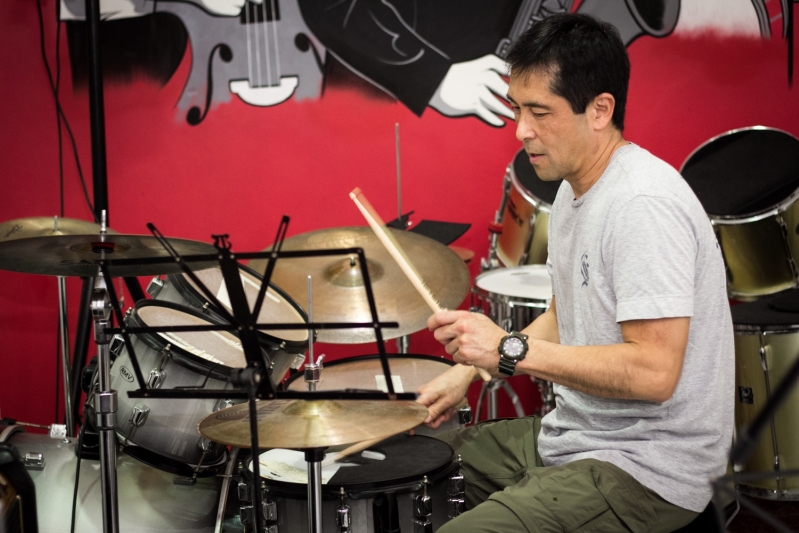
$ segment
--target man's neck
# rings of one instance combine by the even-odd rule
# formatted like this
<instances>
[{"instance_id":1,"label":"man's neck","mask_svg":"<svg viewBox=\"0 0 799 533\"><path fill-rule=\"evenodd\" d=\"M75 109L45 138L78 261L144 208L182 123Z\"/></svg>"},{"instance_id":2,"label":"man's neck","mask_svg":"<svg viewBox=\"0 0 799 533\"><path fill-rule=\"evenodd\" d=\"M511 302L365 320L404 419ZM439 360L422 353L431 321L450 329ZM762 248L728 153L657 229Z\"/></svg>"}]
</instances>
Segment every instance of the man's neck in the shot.
<instances>
[{"instance_id":1,"label":"man's neck","mask_svg":"<svg viewBox=\"0 0 799 533\"><path fill-rule=\"evenodd\" d=\"M622 133L614 130L613 134L600 141L596 155L590 165L584 172L574 179L567 179L573 190L576 200L586 193L600 178L609 164L613 154L619 148L629 143L623 139Z\"/></svg>"}]
</instances>

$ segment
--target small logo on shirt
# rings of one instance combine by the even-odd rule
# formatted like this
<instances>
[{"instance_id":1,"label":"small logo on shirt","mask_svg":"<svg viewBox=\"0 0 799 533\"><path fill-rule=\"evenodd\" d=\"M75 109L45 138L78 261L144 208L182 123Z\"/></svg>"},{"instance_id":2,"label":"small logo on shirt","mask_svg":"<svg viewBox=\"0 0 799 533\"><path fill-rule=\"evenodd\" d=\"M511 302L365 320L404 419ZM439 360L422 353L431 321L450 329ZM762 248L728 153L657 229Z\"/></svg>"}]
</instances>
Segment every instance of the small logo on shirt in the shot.
<instances>
[{"instance_id":1,"label":"small logo on shirt","mask_svg":"<svg viewBox=\"0 0 799 533\"><path fill-rule=\"evenodd\" d=\"M584 280L581 286L588 286L589 278L589 273L588 268L589 270L588 256L587 252L582 255L581 260L581 273Z\"/></svg>"}]
</instances>

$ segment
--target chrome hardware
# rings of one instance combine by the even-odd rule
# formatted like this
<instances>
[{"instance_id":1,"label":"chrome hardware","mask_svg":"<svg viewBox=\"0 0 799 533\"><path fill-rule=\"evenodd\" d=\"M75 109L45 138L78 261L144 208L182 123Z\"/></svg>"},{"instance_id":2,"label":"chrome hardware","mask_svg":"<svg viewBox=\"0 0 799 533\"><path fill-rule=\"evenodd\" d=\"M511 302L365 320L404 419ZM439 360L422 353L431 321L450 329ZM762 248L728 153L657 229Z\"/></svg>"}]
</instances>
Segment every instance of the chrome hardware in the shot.
<instances>
[{"instance_id":1,"label":"chrome hardware","mask_svg":"<svg viewBox=\"0 0 799 533\"><path fill-rule=\"evenodd\" d=\"M246 502L251 501L252 496L251 489L249 484L242 481L238 483L238 496L239 500Z\"/></svg>"},{"instance_id":2,"label":"chrome hardware","mask_svg":"<svg viewBox=\"0 0 799 533\"><path fill-rule=\"evenodd\" d=\"M131 425L136 427L140 426L144 424L150 411L149 407L145 405L141 404L135 404L129 418Z\"/></svg>"},{"instance_id":3,"label":"chrome hardware","mask_svg":"<svg viewBox=\"0 0 799 533\"><path fill-rule=\"evenodd\" d=\"M247 525L252 525L254 521L253 509L253 505L245 505L240 507L240 519L242 524Z\"/></svg>"},{"instance_id":4,"label":"chrome hardware","mask_svg":"<svg viewBox=\"0 0 799 533\"><path fill-rule=\"evenodd\" d=\"M113 336L109 346L109 351L117 357L120 356L125 345L124 339L121 335L117 334Z\"/></svg>"},{"instance_id":5,"label":"chrome hardware","mask_svg":"<svg viewBox=\"0 0 799 533\"><path fill-rule=\"evenodd\" d=\"M152 298L156 298L162 289L164 285L164 281L158 277L154 277L149 283L146 289L146 291Z\"/></svg>"},{"instance_id":6,"label":"chrome hardware","mask_svg":"<svg viewBox=\"0 0 799 533\"><path fill-rule=\"evenodd\" d=\"M267 533L278 533L278 526L276 525L268 525L264 527L264 532Z\"/></svg>"},{"instance_id":7,"label":"chrome hardware","mask_svg":"<svg viewBox=\"0 0 799 533\"><path fill-rule=\"evenodd\" d=\"M414 518L422 518L429 517L432 513L432 500L428 494L428 479L425 475L422 482L423 484L423 494L414 497Z\"/></svg>"},{"instance_id":8,"label":"chrome hardware","mask_svg":"<svg viewBox=\"0 0 799 533\"><path fill-rule=\"evenodd\" d=\"M346 494L342 486L340 489L340 504L336 509L336 518L335 518L337 533L347 533L350 531L351 523L351 508L345 502Z\"/></svg>"},{"instance_id":9,"label":"chrome hardware","mask_svg":"<svg viewBox=\"0 0 799 533\"><path fill-rule=\"evenodd\" d=\"M234 405L234 402L230 399L219 399L216 403L213 409L213 412L216 412Z\"/></svg>"},{"instance_id":10,"label":"chrome hardware","mask_svg":"<svg viewBox=\"0 0 799 533\"><path fill-rule=\"evenodd\" d=\"M39 453L27 452L23 458L23 461L25 468L39 471L44 470L45 466L45 457L43 453Z\"/></svg>"},{"instance_id":11,"label":"chrome hardware","mask_svg":"<svg viewBox=\"0 0 799 533\"><path fill-rule=\"evenodd\" d=\"M261 482L262 515L265 521L277 521L277 505L276 501L271 499L265 482Z\"/></svg>"},{"instance_id":12,"label":"chrome hardware","mask_svg":"<svg viewBox=\"0 0 799 533\"><path fill-rule=\"evenodd\" d=\"M465 512L465 492L464 479L460 469L462 462L462 458L459 454L455 460L459 467L459 471L448 478L447 483L447 495L448 517L453 518Z\"/></svg>"},{"instance_id":13,"label":"chrome hardware","mask_svg":"<svg viewBox=\"0 0 799 533\"><path fill-rule=\"evenodd\" d=\"M414 522L414 533L433 533L433 525L431 521L426 519L423 520L417 519Z\"/></svg>"},{"instance_id":14,"label":"chrome hardware","mask_svg":"<svg viewBox=\"0 0 799 533\"><path fill-rule=\"evenodd\" d=\"M301 354L296 354L294 359L290 365L291 370L298 370L302 367L306 357L304 353L299 353Z\"/></svg>"},{"instance_id":15,"label":"chrome hardware","mask_svg":"<svg viewBox=\"0 0 799 533\"><path fill-rule=\"evenodd\" d=\"M761 344L760 348L759 349L759 353L762 369L765 372L769 371L768 370L767 355L767 350L765 345Z\"/></svg>"},{"instance_id":16,"label":"chrome hardware","mask_svg":"<svg viewBox=\"0 0 799 533\"><path fill-rule=\"evenodd\" d=\"M203 437L198 440L197 445L200 450L206 453L210 453L217 445L217 443L213 442L208 439Z\"/></svg>"},{"instance_id":17,"label":"chrome hardware","mask_svg":"<svg viewBox=\"0 0 799 533\"><path fill-rule=\"evenodd\" d=\"M458 420L461 425L466 425L472 422L473 420L472 410L470 406L466 405L461 407L457 409Z\"/></svg>"},{"instance_id":18,"label":"chrome hardware","mask_svg":"<svg viewBox=\"0 0 799 533\"><path fill-rule=\"evenodd\" d=\"M175 475L173 479L173 485L191 486L195 485L196 481L196 477L190 477L178 475Z\"/></svg>"},{"instance_id":19,"label":"chrome hardware","mask_svg":"<svg viewBox=\"0 0 799 533\"><path fill-rule=\"evenodd\" d=\"M165 379L166 373L162 370L156 369L152 369L149 374L148 378L147 383L148 388L152 389L156 389L160 388L163 383Z\"/></svg>"}]
</instances>

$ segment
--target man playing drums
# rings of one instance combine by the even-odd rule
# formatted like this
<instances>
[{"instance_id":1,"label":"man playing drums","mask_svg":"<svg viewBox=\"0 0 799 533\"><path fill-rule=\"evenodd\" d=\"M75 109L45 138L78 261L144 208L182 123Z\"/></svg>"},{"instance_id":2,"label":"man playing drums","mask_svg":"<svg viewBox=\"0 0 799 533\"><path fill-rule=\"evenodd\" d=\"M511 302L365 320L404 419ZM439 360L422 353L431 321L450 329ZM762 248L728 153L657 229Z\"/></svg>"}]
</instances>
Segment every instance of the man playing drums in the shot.
<instances>
[{"instance_id":1,"label":"man playing drums","mask_svg":"<svg viewBox=\"0 0 799 533\"><path fill-rule=\"evenodd\" d=\"M615 28L583 15L555 15L535 24L509 52L510 78L508 97L515 114L517 138L522 141L537 175L544 180L563 179L549 221L548 269L553 285L552 307L521 332L507 334L483 315L461 311L439 311L427 323L458 364L423 387L418 401L429 407L428 425L435 426L448 417L477 374L471 364L499 375L526 374L555 383L556 409L547 416L488 422L442 436L463 457L468 511L446 524L440 531L603 531L666 532L690 523L711 498L710 480L725 472L733 425L734 351L723 258L702 205L675 169L622 137L630 66L626 50Z\"/></svg>"}]
</instances>

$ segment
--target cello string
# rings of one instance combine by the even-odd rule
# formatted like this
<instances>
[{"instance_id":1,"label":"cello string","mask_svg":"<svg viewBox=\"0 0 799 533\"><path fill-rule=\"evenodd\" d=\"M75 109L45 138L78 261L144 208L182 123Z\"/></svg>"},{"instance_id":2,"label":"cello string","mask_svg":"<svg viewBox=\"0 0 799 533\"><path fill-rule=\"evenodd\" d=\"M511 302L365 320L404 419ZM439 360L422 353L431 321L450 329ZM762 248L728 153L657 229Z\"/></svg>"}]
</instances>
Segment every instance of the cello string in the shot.
<instances>
[{"instance_id":1,"label":"cello string","mask_svg":"<svg viewBox=\"0 0 799 533\"><path fill-rule=\"evenodd\" d=\"M269 39L269 33L268 12L266 2L266 0L263 0L261 5L264 14L263 21L264 43L264 47L266 60L267 78L267 84L270 88L273 85L272 80L271 53ZM269 8L271 9L271 2L270 0ZM274 11L272 11L273 18L274 20Z\"/></svg>"},{"instance_id":2,"label":"cello string","mask_svg":"<svg viewBox=\"0 0 799 533\"><path fill-rule=\"evenodd\" d=\"M259 6L254 4L253 13L253 24L254 26L253 31L254 39L255 61L257 77L257 87L262 87L262 78L260 58L260 49L258 29L257 20L257 11ZM263 8L263 4L261 4L260 8ZM253 85L251 82L251 88Z\"/></svg>"},{"instance_id":3,"label":"cello string","mask_svg":"<svg viewBox=\"0 0 799 533\"><path fill-rule=\"evenodd\" d=\"M245 26L247 45L248 69L248 80L251 87L253 86L253 73L251 51L250 25L249 14L249 7L250 5L248 1L244 7L245 17L244 15L245 22Z\"/></svg>"},{"instance_id":4,"label":"cello string","mask_svg":"<svg viewBox=\"0 0 799 533\"><path fill-rule=\"evenodd\" d=\"M280 60L278 32L277 7L277 0L269 0L271 7L272 5L273 25L273 32L275 55L276 69L277 83L280 84L281 74L281 69Z\"/></svg>"}]
</instances>

